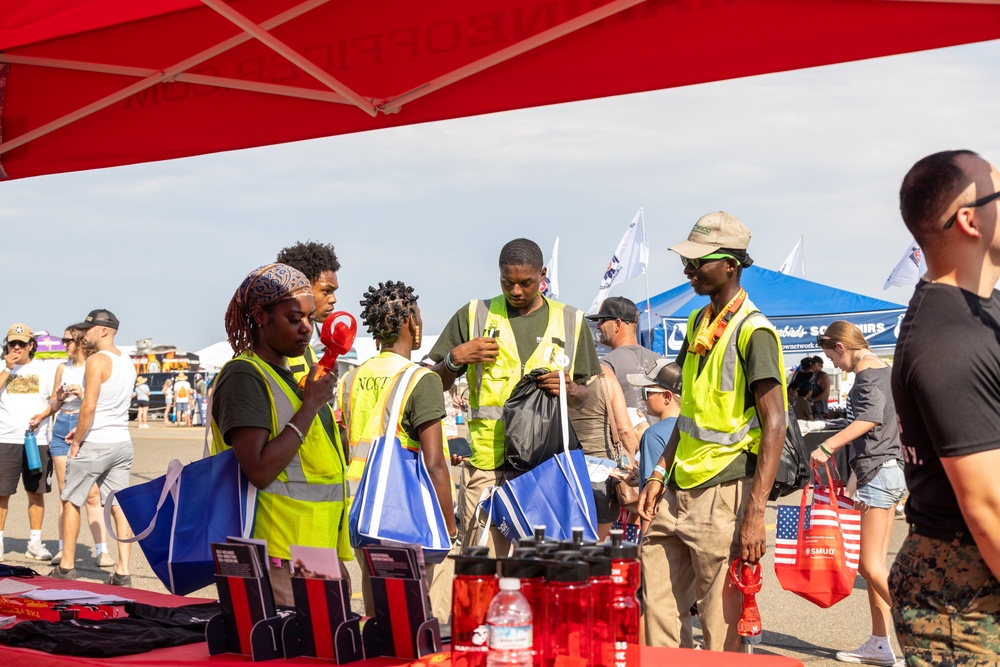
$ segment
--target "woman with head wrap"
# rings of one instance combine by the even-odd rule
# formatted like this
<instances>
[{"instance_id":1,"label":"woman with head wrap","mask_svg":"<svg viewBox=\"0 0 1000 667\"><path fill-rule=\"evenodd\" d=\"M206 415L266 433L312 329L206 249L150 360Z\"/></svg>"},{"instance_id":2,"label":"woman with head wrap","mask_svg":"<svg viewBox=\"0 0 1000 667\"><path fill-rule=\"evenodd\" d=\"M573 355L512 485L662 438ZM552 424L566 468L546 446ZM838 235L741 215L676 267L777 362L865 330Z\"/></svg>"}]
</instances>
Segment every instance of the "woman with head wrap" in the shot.
<instances>
[{"instance_id":1,"label":"woman with head wrap","mask_svg":"<svg viewBox=\"0 0 1000 667\"><path fill-rule=\"evenodd\" d=\"M381 352L344 376L338 392L338 403L344 417L352 452L384 435L386 410L398 390L405 392L396 436L403 447L420 452L429 473L453 543L457 542L451 479L444 447L442 421L446 414L441 377L428 369L418 368L407 386L400 386L398 381L406 370L414 365L410 360L412 351L420 348L422 319L413 289L400 282L389 281L369 288L361 302L363 309L361 319L379 346ZM439 619L446 621L451 611L451 579L428 566L432 610ZM375 613L367 569L360 557L362 585L367 616ZM362 449L352 459L350 476L360 478L367 452Z\"/></svg>"},{"instance_id":2,"label":"woman with head wrap","mask_svg":"<svg viewBox=\"0 0 1000 667\"><path fill-rule=\"evenodd\" d=\"M341 559L353 559L347 532L345 461L329 405L337 379L333 372L316 379L311 373L301 391L287 363L288 358L302 356L311 339L314 304L310 282L300 271L276 262L251 272L236 291L226 312L225 323L228 338L236 356L222 368L213 385L212 418L213 454L232 447L243 471L259 491L253 537L266 540L270 556L281 561L271 564L270 576L277 604L293 605L289 565L291 544L337 549Z\"/></svg>"}]
</instances>

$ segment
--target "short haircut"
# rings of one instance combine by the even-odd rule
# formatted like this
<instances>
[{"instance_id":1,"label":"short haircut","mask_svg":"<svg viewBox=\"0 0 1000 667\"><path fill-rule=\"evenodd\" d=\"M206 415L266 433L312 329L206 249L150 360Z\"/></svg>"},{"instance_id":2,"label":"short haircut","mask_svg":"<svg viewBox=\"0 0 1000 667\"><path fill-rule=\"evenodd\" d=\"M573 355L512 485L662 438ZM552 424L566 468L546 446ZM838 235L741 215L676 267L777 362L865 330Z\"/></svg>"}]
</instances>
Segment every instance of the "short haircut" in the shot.
<instances>
[{"instance_id":1,"label":"short haircut","mask_svg":"<svg viewBox=\"0 0 1000 667\"><path fill-rule=\"evenodd\" d=\"M963 149L939 152L925 157L914 164L904 178L900 190L900 211L904 222L918 244L923 246L929 234L937 231L943 215L951 203L974 179L974 175L967 173L957 162L958 157L964 155L979 157L975 152Z\"/></svg>"},{"instance_id":2,"label":"short haircut","mask_svg":"<svg viewBox=\"0 0 1000 667\"><path fill-rule=\"evenodd\" d=\"M508 242L502 249L499 258L499 266L526 266L535 269L541 270L544 265L542 251L536 243L528 239L518 238Z\"/></svg>"},{"instance_id":3,"label":"short haircut","mask_svg":"<svg viewBox=\"0 0 1000 667\"><path fill-rule=\"evenodd\" d=\"M311 241L297 243L284 248L277 255L276 262L289 265L303 273L311 283L315 283L323 272L330 271L335 273L340 270L341 266L338 260L332 244L323 244Z\"/></svg>"}]
</instances>

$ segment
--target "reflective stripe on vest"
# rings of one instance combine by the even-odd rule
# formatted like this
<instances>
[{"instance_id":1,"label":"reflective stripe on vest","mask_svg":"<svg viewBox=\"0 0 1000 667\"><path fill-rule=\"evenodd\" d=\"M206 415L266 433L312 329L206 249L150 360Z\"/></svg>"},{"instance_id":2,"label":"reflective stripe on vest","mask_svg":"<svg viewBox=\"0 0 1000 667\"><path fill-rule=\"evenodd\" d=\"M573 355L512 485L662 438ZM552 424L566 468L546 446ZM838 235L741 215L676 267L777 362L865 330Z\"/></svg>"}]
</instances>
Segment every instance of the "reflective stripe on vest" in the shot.
<instances>
[{"instance_id":1,"label":"reflective stripe on vest","mask_svg":"<svg viewBox=\"0 0 1000 667\"><path fill-rule=\"evenodd\" d=\"M346 497L343 483L325 484L310 484L304 474L298 449L284 470L287 482L277 478L262 491L306 502L342 502ZM296 410L287 394L281 380L266 369L262 374L269 387L277 422L273 437L280 433L291 420Z\"/></svg>"},{"instance_id":2,"label":"reflective stripe on vest","mask_svg":"<svg viewBox=\"0 0 1000 667\"><path fill-rule=\"evenodd\" d=\"M754 402L744 405L747 389L745 371L740 352L741 344L745 347L754 331L764 328L774 334L778 351L779 368L783 363L779 339L771 324L757 312L751 301L747 299L708 355L702 368L698 356L691 353L684 361L681 411L677 423L680 439L671 476L680 488L692 488L710 480L746 451L756 453L760 446L761 424ZM695 312L688 320L687 341L692 339L702 312Z\"/></svg>"},{"instance_id":3,"label":"reflective stripe on vest","mask_svg":"<svg viewBox=\"0 0 1000 667\"><path fill-rule=\"evenodd\" d=\"M469 404L470 414L469 426L473 452L470 462L476 468L493 469L502 464L504 452L503 429L503 405L523 375L537 368L557 369L556 360L563 353L569 358L569 367L565 370L572 377L575 364L576 345L583 325L583 313L575 308L542 297L548 305L548 318L543 336L527 360L522 363L519 357L516 338L510 325L505 297L501 295L488 301L478 300L469 303L469 340L484 336L488 329L496 329L500 353L496 361L491 364L469 365L465 374L470 386Z\"/></svg>"}]
</instances>

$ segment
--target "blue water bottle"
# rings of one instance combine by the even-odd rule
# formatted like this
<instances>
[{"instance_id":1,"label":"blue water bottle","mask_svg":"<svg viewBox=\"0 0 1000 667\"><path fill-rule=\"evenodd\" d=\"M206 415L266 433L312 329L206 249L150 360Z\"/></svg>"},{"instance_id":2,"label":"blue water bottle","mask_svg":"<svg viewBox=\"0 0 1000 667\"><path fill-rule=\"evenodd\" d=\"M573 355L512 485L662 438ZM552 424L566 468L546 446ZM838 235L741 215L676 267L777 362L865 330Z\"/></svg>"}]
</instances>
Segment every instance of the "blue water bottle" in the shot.
<instances>
[{"instance_id":1,"label":"blue water bottle","mask_svg":"<svg viewBox=\"0 0 1000 667\"><path fill-rule=\"evenodd\" d=\"M29 471L33 473L40 472L42 468L39 451L34 431L29 429L25 431L24 444Z\"/></svg>"}]
</instances>

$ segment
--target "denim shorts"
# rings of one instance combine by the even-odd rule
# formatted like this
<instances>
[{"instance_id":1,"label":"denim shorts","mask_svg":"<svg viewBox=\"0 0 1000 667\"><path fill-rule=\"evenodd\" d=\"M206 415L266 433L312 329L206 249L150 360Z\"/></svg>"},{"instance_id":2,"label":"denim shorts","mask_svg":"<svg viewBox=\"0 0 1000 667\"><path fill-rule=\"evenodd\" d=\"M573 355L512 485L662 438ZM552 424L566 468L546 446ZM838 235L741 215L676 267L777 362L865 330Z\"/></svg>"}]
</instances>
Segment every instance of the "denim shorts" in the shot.
<instances>
[{"instance_id":1,"label":"denim shorts","mask_svg":"<svg viewBox=\"0 0 1000 667\"><path fill-rule=\"evenodd\" d=\"M902 497L906 489L903 471L896 460L890 460L882 465L876 475L866 484L858 488L855 499L867 507L885 509L892 508Z\"/></svg>"},{"instance_id":2,"label":"denim shorts","mask_svg":"<svg viewBox=\"0 0 1000 667\"><path fill-rule=\"evenodd\" d=\"M68 456L69 446L65 441L65 437L70 431L76 427L78 420L78 413L69 414L60 412L55 417L52 430L50 445L50 456Z\"/></svg>"}]
</instances>

